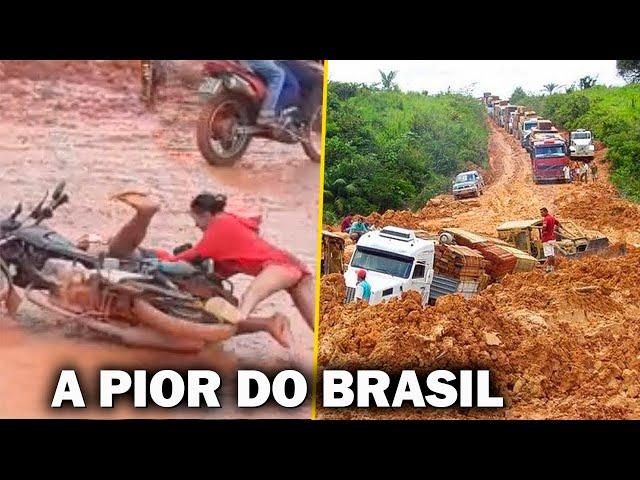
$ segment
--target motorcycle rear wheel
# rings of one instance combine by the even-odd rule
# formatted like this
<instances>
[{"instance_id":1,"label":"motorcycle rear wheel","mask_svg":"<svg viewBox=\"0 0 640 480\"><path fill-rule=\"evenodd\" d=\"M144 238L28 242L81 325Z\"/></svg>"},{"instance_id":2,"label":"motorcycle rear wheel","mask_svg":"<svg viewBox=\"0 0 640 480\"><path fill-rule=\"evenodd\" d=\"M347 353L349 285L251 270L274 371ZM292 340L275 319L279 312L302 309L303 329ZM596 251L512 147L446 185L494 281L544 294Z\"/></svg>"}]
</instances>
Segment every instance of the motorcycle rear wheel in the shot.
<instances>
[{"instance_id":1,"label":"motorcycle rear wheel","mask_svg":"<svg viewBox=\"0 0 640 480\"><path fill-rule=\"evenodd\" d=\"M211 165L220 166L231 166L242 157L252 139L252 135L232 133L236 126L249 126L255 124L256 112L251 102L245 96L225 91L212 98L207 104L199 116L196 135L198 148L203 156ZM214 139L214 135L223 136L220 140ZM212 144L217 141L217 145Z\"/></svg>"}]
</instances>

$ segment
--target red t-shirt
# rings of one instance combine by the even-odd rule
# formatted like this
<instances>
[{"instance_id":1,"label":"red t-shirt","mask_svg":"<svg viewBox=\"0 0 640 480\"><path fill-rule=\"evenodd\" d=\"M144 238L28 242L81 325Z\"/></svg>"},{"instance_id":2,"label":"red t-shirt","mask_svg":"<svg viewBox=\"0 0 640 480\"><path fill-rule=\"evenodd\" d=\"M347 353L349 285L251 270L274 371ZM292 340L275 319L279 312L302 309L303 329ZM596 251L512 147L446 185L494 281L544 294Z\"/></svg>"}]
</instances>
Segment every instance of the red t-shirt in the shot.
<instances>
[{"instance_id":1,"label":"red t-shirt","mask_svg":"<svg viewBox=\"0 0 640 480\"><path fill-rule=\"evenodd\" d=\"M543 242L552 241L556 239L555 228L558 222L551 214L548 214L543 217L543 224L541 236Z\"/></svg>"},{"instance_id":2,"label":"red t-shirt","mask_svg":"<svg viewBox=\"0 0 640 480\"><path fill-rule=\"evenodd\" d=\"M242 273L252 276L257 276L267 264L291 265L297 267L302 273L308 273L307 268L292 255L271 245L259 236L260 217L245 218L229 213L223 212L214 216L210 222L200 242L192 248L178 255L174 256L161 251L157 252L159 259L166 261L192 261L199 257L204 259L209 258L214 259L216 273L225 278L229 277L237 273Z\"/></svg>"},{"instance_id":3,"label":"red t-shirt","mask_svg":"<svg viewBox=\"0 0 640 480\"><path fill-rule=\"evenodd\" d=\"M351 225L352 221L352 217L350 216L348 216L344 218L341 223L341 229L343 232L347 230L348 230Z\"/></svg>"}]
</instances>

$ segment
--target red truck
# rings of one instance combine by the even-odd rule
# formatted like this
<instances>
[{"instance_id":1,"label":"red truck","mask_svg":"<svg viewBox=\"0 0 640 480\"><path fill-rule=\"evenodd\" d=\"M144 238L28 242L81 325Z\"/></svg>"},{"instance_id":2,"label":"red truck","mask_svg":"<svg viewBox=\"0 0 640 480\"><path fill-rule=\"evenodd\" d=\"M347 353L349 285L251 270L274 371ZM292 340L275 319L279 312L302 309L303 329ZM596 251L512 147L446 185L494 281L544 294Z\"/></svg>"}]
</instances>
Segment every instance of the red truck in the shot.
<instances>
[{"instance_id":1,"label":"red truck","mask_svg":"<svg viewBox=\"0 0 640 480\"><path fill-rule=\"evenodd\" d=\"M569 160L567 153L566 143L562 140L557 138L547 138L534 142L530 152L533 177L535 183L547 181L565 181L564 168L568 164Z\"/></svg>"}]
</instances>

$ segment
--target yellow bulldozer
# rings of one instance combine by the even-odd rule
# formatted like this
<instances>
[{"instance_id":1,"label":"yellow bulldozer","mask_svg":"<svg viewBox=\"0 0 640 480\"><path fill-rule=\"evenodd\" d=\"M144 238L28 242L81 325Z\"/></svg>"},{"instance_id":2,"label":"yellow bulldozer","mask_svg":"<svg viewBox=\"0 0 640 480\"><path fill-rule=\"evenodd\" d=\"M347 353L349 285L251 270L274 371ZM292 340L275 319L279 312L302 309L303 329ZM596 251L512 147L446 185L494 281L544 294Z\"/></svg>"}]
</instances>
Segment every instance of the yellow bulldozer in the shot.
<instances>
[{"instance_id":1,"label":"yellow bulldozer","mask_svg":"<svg viewBox=\"0 0 640 480\"><path fill-rule=\"evenodd\" d=\"M568 257L578 257L590 253L607 251L609 247L609 241L607 237L600 235L589 235L571 220L561 220L556 233L557 238L555 244L556 253ZM497 228L498 238L531 255L541 261L545 260L543 252L541 236L542 224L542 218L533 220L522 220L505 222Z\"/></svg>"}]
</instances>

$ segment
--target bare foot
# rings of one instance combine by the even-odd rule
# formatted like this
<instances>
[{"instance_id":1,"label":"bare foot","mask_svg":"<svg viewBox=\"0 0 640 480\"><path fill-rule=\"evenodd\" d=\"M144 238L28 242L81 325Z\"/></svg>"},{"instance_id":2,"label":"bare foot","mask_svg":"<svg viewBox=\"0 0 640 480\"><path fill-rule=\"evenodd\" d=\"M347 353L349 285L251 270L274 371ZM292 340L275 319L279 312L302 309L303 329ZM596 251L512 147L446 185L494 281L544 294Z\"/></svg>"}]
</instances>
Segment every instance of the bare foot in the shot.
<instances>
[{"instance_id":1,"label":"bare foot","mask_svg":"<svg viewBox=\"0 0 640 480\"><path fill-rule=\"evenodd\" d=\"M132 191L127 191L115 195L110 198L113 200L117 200L130 206L137 211L142 213L145 212L154 213L159 210L159 205L149 198L148 194L142 192Z\"/></svg>"},{"instance_id":2,"label":"bare foot","mask_svg":"<svg viewBox=\"0 0 640 480\"><path fill-rule=\"evenodd\" d=\"M276 313L271 318L268 325L268 330L272 337L285 348L289 348L292 342L292 334L288 317L280 313Z\"/></svg>"}]
</instances>

